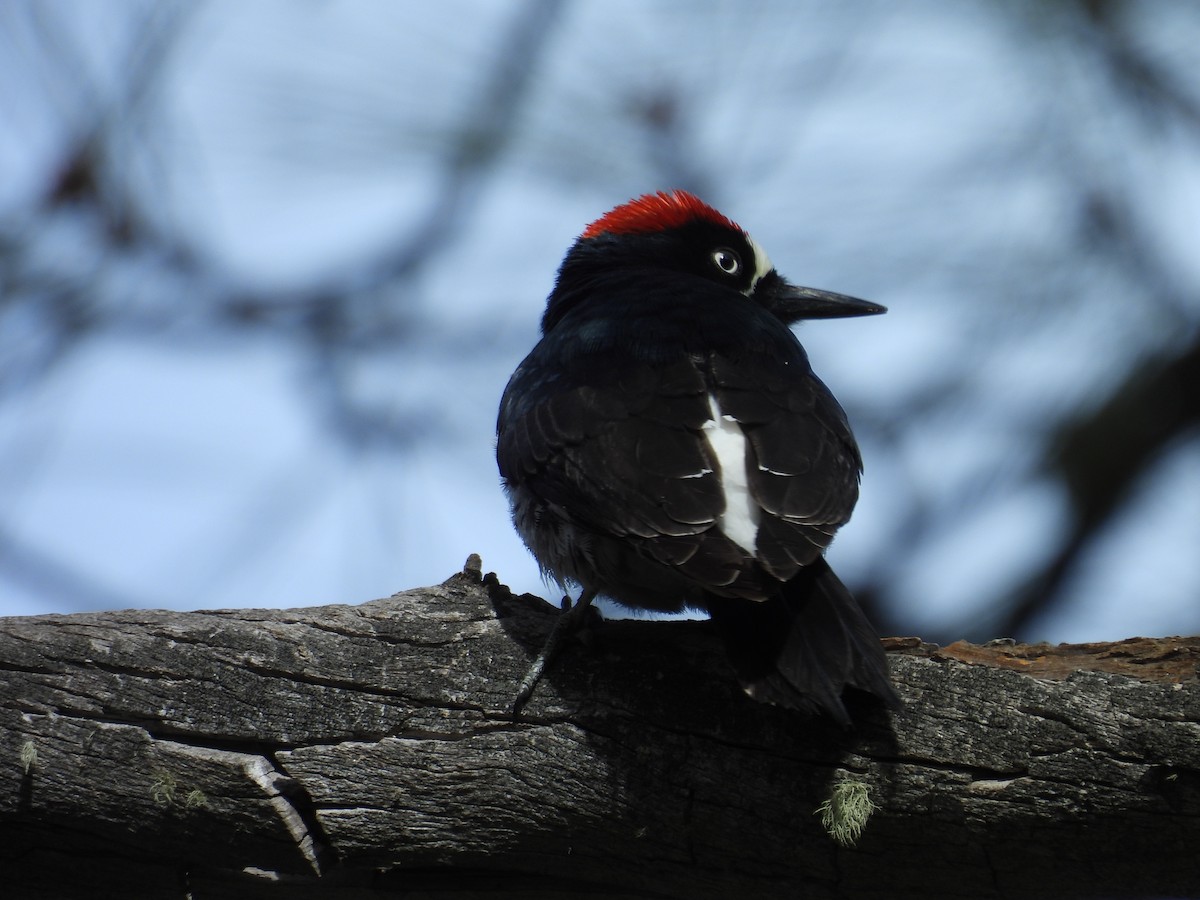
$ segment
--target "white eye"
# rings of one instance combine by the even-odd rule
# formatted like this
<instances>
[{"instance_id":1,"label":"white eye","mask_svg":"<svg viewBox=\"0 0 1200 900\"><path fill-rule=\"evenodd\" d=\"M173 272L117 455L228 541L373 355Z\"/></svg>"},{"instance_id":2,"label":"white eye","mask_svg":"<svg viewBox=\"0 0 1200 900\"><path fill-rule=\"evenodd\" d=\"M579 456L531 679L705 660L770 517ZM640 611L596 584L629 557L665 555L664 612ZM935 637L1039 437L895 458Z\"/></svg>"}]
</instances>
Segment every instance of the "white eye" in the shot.
<instances>
[{"instance_id":1,"label":"white eye","mask_svg":"<svg viewBox=\"0 0 1200 900\"><path fill-rule=\"evenodd\" d=\"M711 258L715 265L724 273L728 275L736 275L741 271L742 265L741 259L736 252L728 248L718 248L712 252Z\"/></svg>"}]
</instances>

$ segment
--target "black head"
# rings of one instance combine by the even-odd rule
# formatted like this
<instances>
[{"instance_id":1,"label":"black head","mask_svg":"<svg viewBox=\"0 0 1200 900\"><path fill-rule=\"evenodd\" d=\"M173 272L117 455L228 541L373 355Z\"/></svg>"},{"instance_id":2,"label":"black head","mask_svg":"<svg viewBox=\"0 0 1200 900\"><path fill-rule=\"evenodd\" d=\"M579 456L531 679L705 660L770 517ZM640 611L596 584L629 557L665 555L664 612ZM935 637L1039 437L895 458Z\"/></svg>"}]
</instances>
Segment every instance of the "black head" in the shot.
<instances>
[{"instance_id":1,"label":"black head","mask_svg":"<svg viewBox=\"0 0 1200 900\"><path fill-rule=\"evenodd\" d=\"M649 269L672 271L713 281L756 302L788 325L803 319L855 316L886 312L880 305L834 293L793 286L777 273L767 255L743 228L687 192L647 194L615 208L587 227L564 260L555 294L561 293L565 282L577 283L602 274L609 279L619 266L632 274ZM548 331L560 314L553 293L542 325Z\"/></svg>"}]
</instances>

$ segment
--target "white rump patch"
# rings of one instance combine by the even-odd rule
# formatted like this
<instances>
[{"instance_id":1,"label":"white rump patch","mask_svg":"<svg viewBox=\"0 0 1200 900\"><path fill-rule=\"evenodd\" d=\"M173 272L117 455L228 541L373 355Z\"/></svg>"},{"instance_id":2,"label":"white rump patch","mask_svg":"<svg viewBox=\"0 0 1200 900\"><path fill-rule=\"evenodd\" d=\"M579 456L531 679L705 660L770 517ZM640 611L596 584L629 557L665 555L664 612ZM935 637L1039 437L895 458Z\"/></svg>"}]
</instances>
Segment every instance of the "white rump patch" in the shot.
<instances>
[{"instance_id":1,"label":"white rump patch","mask_svg":"<svg viewBox=\"0 0 1200 900\"><path fill-rule=\"evenodd\" d=\"M707 440L720 466L722 489L725 501L725 510L717 524L724 534L748 552L756 553L757 534L762 512L750 492L747 474L747 442L740 425L732 416L722 414L715 395L710 395L709 400L712 418L702 426Z\"/></svg>"}]
</instances>

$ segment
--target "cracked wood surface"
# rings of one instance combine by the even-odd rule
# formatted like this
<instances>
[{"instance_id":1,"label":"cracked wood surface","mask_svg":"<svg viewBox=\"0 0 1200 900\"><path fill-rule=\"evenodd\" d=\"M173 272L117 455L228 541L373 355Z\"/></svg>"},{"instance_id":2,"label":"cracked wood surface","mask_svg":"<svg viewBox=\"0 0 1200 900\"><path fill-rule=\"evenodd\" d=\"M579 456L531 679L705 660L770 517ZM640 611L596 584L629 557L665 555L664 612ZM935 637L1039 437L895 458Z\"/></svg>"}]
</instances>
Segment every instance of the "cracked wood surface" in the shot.
<instances>
[{"instance_id":1,"label":"cracked wood surface","mask_svg":"<svg viewBox=\"0 0 1200 900\"><path fill-rule=\"evenodd\" d=\"M515 597L474 564L445 583L356 606L201 612L132 611L0 619L0 897L370 897L597 896L620 897L1200 897L1200 638L1142 639L1098 646L928 645L911 638L887 640L893 675L907 708L891 715L863 700L852 731L753 702L739 691L705 622L609 621L587 631L551 671L516 722L507 712L520 679L557 613L531 596ZM876 809L855 847L842 847L826 835L814 811L844 779L866 784Z\"/></svg>"}]
</instances>

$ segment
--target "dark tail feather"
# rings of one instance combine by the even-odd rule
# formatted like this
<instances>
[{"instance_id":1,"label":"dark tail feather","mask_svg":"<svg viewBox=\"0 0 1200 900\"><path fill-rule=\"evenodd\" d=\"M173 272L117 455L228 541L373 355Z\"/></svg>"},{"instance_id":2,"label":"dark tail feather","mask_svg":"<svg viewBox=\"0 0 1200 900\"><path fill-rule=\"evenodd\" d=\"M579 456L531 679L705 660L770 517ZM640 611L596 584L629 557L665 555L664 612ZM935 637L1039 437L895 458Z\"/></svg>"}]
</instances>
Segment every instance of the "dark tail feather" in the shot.
<instances>
[{"instance_id":1,"label":"dark tail feather","mask_svg":"<svg viewBox=\"0 0 1200 900\"><path fill-rule=\"evenodd\" d=\"M729 657L747 693L758 700L804 711L823 710L845 726L851 722L841 696L848 686L873 694L889 706L897 709L901 703L888 677L887 659L876 633L850 593L821 557L784 585L777 596L763 602L709 596L709 612L726 643Z\"/></svg>"}]
</instances>

